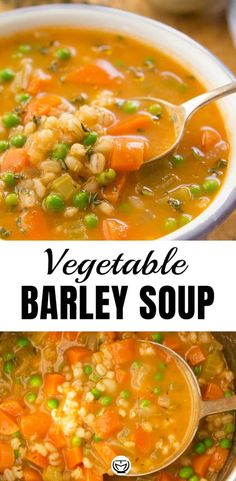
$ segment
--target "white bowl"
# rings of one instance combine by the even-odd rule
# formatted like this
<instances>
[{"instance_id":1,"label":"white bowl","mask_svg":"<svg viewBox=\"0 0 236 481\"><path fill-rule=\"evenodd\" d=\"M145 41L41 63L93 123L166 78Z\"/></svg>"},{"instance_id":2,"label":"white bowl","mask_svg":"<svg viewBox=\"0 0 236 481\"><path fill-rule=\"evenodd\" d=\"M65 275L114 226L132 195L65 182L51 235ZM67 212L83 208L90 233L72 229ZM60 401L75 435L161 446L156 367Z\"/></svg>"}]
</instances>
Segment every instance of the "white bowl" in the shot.
<instances>
[{"instance_id":1,"label":"white bowl","mask_svg":"<svg viewBox=\"0 0 236 481\"><path fill-rule=\"evenodd\" d=\"M155 46L178 61L189 70L209 89L228 83L234 79L233 74L215 57L207 50L187 36L174 29L150 19L126 12L109 8L80 5L50 5L52 6L37 7L14 10L0 15L0 29L1 35L8 36L17 32L37 28L41 26L50 26L63 25L67 27L78 27L98 28L113 31L117 31L127 35L135 36ZM236 93L220 101L219 105L224 119L231 145L230 160L225 180L217 196L205 211L187 225L164 237L164 239L177 240L198 239L203 237L220 223L236 206Z\"/></svg>"}]
</instances>

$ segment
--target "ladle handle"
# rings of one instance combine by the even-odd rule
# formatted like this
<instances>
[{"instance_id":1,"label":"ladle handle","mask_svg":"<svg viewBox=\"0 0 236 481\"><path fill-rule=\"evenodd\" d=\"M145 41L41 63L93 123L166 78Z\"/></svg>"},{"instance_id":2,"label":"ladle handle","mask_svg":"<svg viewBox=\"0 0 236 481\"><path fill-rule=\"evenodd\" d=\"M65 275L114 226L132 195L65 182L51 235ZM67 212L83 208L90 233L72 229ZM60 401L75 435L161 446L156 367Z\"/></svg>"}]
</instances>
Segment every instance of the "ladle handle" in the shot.
<instances>
[{"instance_id":1,"label":"ladle handle","mask_svg":"<svg viewBox=\"0 0 236 481\"><path fill-rule=\"evenodd\" d=\"M231 411L236 410L236 395L233 395L233 396L210 401L203 401L201 402L201 406L200 417L202 418L209 415L214 414Z\"/></svg>"},{"instance_id":2,"label":"ladle handle","mask_svg":"<svg viewBox=\"0 0 236 481\"><path fill-rule=\"evenodd\" d=\"M232 93L236 92L236 81L230 83L215 89L209 92L204 93L182 104L182 106L185 110L186 115L186 119L190 117L196 110L212 101L214 101Z\"/></svg>"}]
</instances>

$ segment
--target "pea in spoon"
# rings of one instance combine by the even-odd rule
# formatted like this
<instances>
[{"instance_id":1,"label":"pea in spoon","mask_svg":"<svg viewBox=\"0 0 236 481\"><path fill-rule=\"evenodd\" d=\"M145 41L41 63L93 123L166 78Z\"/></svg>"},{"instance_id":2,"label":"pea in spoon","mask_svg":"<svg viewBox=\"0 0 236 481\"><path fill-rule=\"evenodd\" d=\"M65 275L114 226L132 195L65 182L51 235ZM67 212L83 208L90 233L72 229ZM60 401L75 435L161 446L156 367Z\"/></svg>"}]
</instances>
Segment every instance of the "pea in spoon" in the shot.
<instances>
[{"instance_id":1,"label":"pea in spoon","mask_svg":"<svg viewBox=\"0 0 236 481\"><path fill-rule=\"evenodd\" d=\"M187 122L194 113L199 109L209 103L236 92L236 81L229 84L222 86L193 98L180 105L176 105L172 104L167 101L153 97L137 97L130 99L135 101L157 103L163 105L169 117L173 118L175 123L175 130L176 134L174 142L170 145L162 152L158 155L146 160L143 166L147 164L153 163L157 161L161 158L172 152L176 147L179 143L183 135L185 128Z\"/></svg>"},{"instance_id":2,"label":"pea in spoon","mask_svg":"<svg viewBox=\"0 0 236 481\"><path fill-rule=\"evenodd\" d=\"M167 461L159 467L147 472L137 473L132 473L132 469L126 476L131 477L138 477L150 475L157 473L157 472L166 468L180 457L186 450L192 441L197 431L200 421L205 417L214 414L236 410L236 394L230 397L226 397L215 400L204 401L202 398L200 389L195 375L190 367L184 359L174 351L162 345L158 345L159 349L164 351L168 357L173 358L185 376L186 380L189 384L190 391L191 395L192 407L189 419L189 424L183 441L179 447ZM143 343L148 346L154 345L156 348L157 346L156 342L139 340L138 342Z\"/></svg>"}]
</instances>

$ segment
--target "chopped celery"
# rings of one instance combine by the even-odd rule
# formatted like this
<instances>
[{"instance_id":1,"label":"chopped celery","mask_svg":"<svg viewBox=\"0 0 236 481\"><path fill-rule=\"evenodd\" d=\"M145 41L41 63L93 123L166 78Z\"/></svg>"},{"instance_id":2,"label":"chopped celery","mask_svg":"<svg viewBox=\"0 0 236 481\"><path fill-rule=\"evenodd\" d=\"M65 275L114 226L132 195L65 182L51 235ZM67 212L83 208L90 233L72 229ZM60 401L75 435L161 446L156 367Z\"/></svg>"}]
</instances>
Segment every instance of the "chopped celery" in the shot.
<instances>
[{"instance_id":1,"label":"chopped celery","mask_svg":"<svg viewBox=\"0 0 236 481\"><path fill-rule=\"evenodd\" d=\"M63 481L63 477L62 475L61 468L59 467L49 466L45 469L44 469L42 477L43 477L43 481Z\"/></svg>"},{"instance_id":2,"label":"chopped celery","mask_svg":"<svg viewBox=\"0 0 236 481\"><path fill-rule=\"evenodd\" d=\"M51 191L54 191L60 194L66 201L70 199L74 195L76 188L75 182L74 181L71 176L67 173L61 176L52 182L51 187Z\"/></svg>"},{"instance_id":3,"label":"chopped celery","mask_svg":"<svg viewBox=\"0 0 236 481\"><path fill-rule=\"evenodd\" d=\"M201 375L201 376L207 380L207 381L212 379L217 375L219 375L222 371L224 367L224 360L222 352L218 351L214 351L211 353L209 353L204 365Z\"/></svg>"}]
</instances>

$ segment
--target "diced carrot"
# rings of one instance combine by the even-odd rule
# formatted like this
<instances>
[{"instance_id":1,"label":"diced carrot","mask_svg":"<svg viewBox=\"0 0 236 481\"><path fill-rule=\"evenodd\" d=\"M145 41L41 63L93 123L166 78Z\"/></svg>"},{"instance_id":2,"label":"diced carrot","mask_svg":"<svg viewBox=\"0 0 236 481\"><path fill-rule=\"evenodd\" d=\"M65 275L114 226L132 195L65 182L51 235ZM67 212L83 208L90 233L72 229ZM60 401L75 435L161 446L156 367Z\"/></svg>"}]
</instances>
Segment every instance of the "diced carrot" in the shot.
<instances>
[{"instance_id":1,"label":"diced carrot","mask_svg":"<svg viewBox=\"0 0 236 481\"><path fill-rule=\"evenodd\" d=\"M27 107L26 114L24 118L24 122L25 124L30 121L35 117L39 117L45 115L47 116L53 114L55 109L56 109L62 104L63 100L60 96L53 94L45 94L43 95L37 96L37 97L31 100Z\"/></svg>"},{"instance_id":2,"label":"diced carrot","mask_svg":"<svg viewBox=\"0 0 236 481\"><path fill-rule=\"evenodd\" d=\"M216 400L221 398L224 396L224 392L223 391L217 384L213 383L209 383L206 387L203 392L203 399L206 400Z\"/></svg>"},{"instance_id":3,"label":"diced carrot","mask_svg":"<svg viewBox=\"0 0 236 481\"><path fill-rule=\"evenodd\" d=\"M87 357L91 354L91 351L88 349L83 347L77 346L73 347L72 347L66 350L65 354L67 362L70 365L72 365L78 362Z\"/></svg>"},{"instance_id":4,"label":"diced carrot","mask_svg":"<svg viewBox=\"0 0 236 481\"><path fill-rule=\"evenodd\" d=\"M132 361L135 355L136 347L136 343L135 339L131 338L130 339L126 339L119 341L117 341L109 345L109 350L111 351L114 363L118 365L122 365Z\"/></svg>"},{"instance_id":5,"label":"diced carrot","mask_svg":"<svg viewBox=\"0 0 236 481\"><path fill-rule=\"evenodd\" d=\"M145 149L146 147L144 138L132 136L134 137L128 136L126 137L119 137L115 138L113 144L113 148L110 161L110 167L119 172L126 172L139 170L141 166L144 162Z\"/></svg>"},{"instance_id":6,"label":"diced carrot","mask_svg":"<svg viewBox=\"0 0 236 481\"><path fill-rule=\"evenodd\" d=\"M10 444L5 443L1 442L0 445L0 472L2 473L5 469L10 468L13 466L15 460L14 453L13 449Z\"/></svg>"},{"instance_id":7,"label":"diced carrot","mask_svg":"<svg viewBox=\"0 0 236 481\"><path fill-rule=\"evenodd\" d=\"M118 384L125 384L123 383L128 382L129 377L129 373L125 370L117 366L115 366L115 377Z\"/></svg>"},{"instance_id":8,"label":"diced carrot","mask_svg":"<svg viewBox=\"0 0 236 481\"><path fill-rule=\"evenodd\" d=\"M69 469L73 469L77 466L82 463L83 455L83 453L82 448L78 447L73 447L64 450L64 455L66 467Z\"/></svg>"},{"instance_id":9,"label":"diced carrot","mask_svg":"<svg viewBox=\"0 0 236 481\"><path fill-rule=\"evenodd\" d=\"M26 459L33 464L38 467L43 469L47 467L48 465L48 460L46 456L44 456L37 452L31 452L26 455Z\"/></svg>"},{"instance_id":10,"label":"diced carrot","mask_svg":"<svg viewBox=\"0 0 236 481\"><path fill-rule=\"evenodd\" d=\"M115 449L106 442L100 442L98 443L94 443L94 445L93 446L96 451L105 464L110 466L110 465L112 461L118 454L118 452L114 450Z\"/></svg>"},{"instance_id":11,"label":"diced carrot","mask_svg":"<svg viewBox=\"0 0 236 481\"><path fill-rule=\"evenodd\" d=\"M56 448L60 449L64 447L65 447L66 443L67 443L65 435L64 435L58 427L59 426L53 425L49 428L48 435L47 435L49 440Z\"/></svg>"},{"instance_id":12,"label":"diced carrot","mask_svg":"<svg viewBox=\"0 0 236 481\"><path fill-rule=\"evenodd\" d=\"M30 414L29 414L22 416L20 424L21 431L23 435L25 438L29 438L34 435L38 438L39 438L43 439L46 435L50 427L51 423L51 416L45 413L37 411L37 412Z\"/></svg>"},{"instance_id":13,"label":"diced carrot","mask_svg":"<svg viewBox=\"0 0 236 481\"><path fill-rule=\"evenodd\" d=\"M202 130L202 145L205 151L208 151L212 149L217 143L221 141L221 137L218 131L210 127L203 127Z\"/></svg>"},{"instance_id":14,"label":"diced carrot","mask_svg":"<svg viewBox=\"0 0 236 481\"><path fill-rule=\"evenodd\" d=\"M113 204L116 204L119 200L123 189L124 189L128 176L128 175L123 173L119 173L116 178L114 182L108 186L103 189L102 195L106 200Z\"/></svg>"},{"instance_id":15,"label":"diced carrot","mask_svg":"<svg viewBox=\"0 0 236 481\"><path fill-rule=\"evenodd\" d=\"M46 216L41 208L33 207L28 209L28 211L23 215L22 219L22 223L27 232L27 239L32 240L46 240L50 238L50 231Z\"/></svg>"},{"instance_id":16,"label":"diced carrot","mask_svg":"<svg viewBox=\"0 0 236 481\"><path fill-rule=\"evenodd\" d=\"M153 449L153 435L151 432L145 431L142 427L138 427L135 432L134 436L135 446L138 451L143 455L148 455Z\"/></svg>"},{"instance_id":17,"label":"diced carrot","mask_svg":"<svg viewBox=\"0 0 236 481\"><path fill-rule=\"evenodd\" d=\"M83 473L83 481L103 481L103 475L100 475L95 472L95 470L91 469L84 468Z\"/></svg>"},{"instance_id":18,"label":"diced carrot","mask_svg":"<svg viewBox=\"0 0 236 481\"><path fill-rule=\"evenodd\" d=\"M1 172L7 172L20 173L28 168L30 164L30 158L28 153L26 149L24 148L12 148L7 151L4 156L3 159L1 166Z\"/></svg>"},{"instance_id":19,"label":"diced carrot","mask_svg":"<svg viewBox=\"0 0 236 481\"><path fill-rule=\"evenodd\" d=\"M62 332L49 332L47 337L49 340L49 341L53 343L61 340L62 336Z\"/></svg>"},{"instance_id":20,"label":"diced carrot","mask_svg":"<svg viewBox=\"0 0 236 481\"><path fill-rule=\"evenodd\" d=\"M165 472L161 472L157 477L155 480L156 481L175 481L175 479L176 479L172 473Z\"/></svg>"},{"instance_id":21,"label":"diced carrot","mask_svg":"<svg viewBox=\"0 0 236 481\"><path fill-rule=\"evenodd\" d=\"M178 333L167 333L169 334L165 334L163 344L167 347L175 351L179 351L179 350L181 347L181 343Z\"/></svg>"},{"instance_id":22,"label":"diced carrot","mask_svg":"<svg viewBox=\"0 0 236 481\"><path fill-rule=\"evenodd\" d=\"M139 129L144 130L149 127L152 123L153 122L152 117L150 114L146 113L139 113L134 115L133 115L127 119L119 121L114 125L110 127L106 130L109 135L119 136L126 135L134 135L139 133Z\"/></svg>"},{"instance_id":23,"label":"diced carrot","mask_svg":"<svg viewBox=\"0 0 236 481\"><path fill-rule=\"evenodd\" d=\"M194 470L199 476L204 478L209 468L210 463L211 459L211 455L202 454L204 455L199 455L194 457L192 461L192 465Z\"/></svg>"},{"instance_id":24,"label":"diced carrot","mask_svg":"<svg viewBox=\"0 0 236 481\"><path fill-rule=\"evenodd\" d=\"M30 80L27 90L31 95L35 95L44 91L47 90L48 86L52 83L52 76L46 73L42 70L41 69L37 69L33 74Z\"/></svg>"},{"instance_id":25,"label":"diced carrot","mask_svg":"<svg viewBox=\"0 0 236 481\"><path fill-rule=\"evenodd\" d=\"M65 76L65 81L72 82L70 83L89 85L107 86L111 85L122 79L123 75L117 70L115 68L111 63L106 60L102 59L98 59L93 63L78 67L76 70L69 73Z\"/></svg>"},{"instance_id":26,"label":"diced carrot","mask_svg":"<svg viewBox=\"0 0 236 481\"><path fill-rule=\"evenodd\" d=\"M103 234L103 235L106 240L122 240L127 238L128 232L128 225L124 222L121 221L117 219L105 219L102 224Z\"/></svg>"},{"instance_id":27,"label":"diced carrot","mask_svg":"<svg viewBox=\"0 0 236 481\"><path fill-rule=\"evenodd\" d=\"M9 415L4 412L0 410L0 434L5 435L11 435L18 431L19 429L18 425L17 424Z\"/></svg>"},{"instance_id":28,"label":"diced carrot","mask_svg":"<svg viewBox=\"0 0 236 481\"><path fill-rule=\"evenodd\" d=\"M94 432L103 439L107 439L118 432L121 427L121 424L119 416L116 410L111 407L111 408L106 409L106 411L102 415L97 417L94 422L93 425Z\"/></svg>"},{"instance_id":29,"label":"diced carrot","mask_svg":"<svg viewBox=\"0 0 236 481\"><path fill-rule=\"evenodd\" d=\"M187 353L186 358L192 367L193 366L197 365L205 361L206 359L206 357L203 351L200 346L196 345L194 346L192 346Z\"/></svg>"},{"instance_id":30,"label":"diced carrot","mask_svg":"<svg viewBox=\"0 0 236 481\"><path fill-rule=\"evenodd\" d=\"M44 392L46 396L53 396L58 394L58 392L57 388L64 382L65 382L65 377L62 375L58 373L49 373L44 375Z\"/></svg>"},{"instance_id":31,"label":"diced carrot","mask_svg":"<svg viewBox=\"0 0 236 481\"><path fill-rule=\"evenodd\" d=\"M221 470L224 466L229 455L229 450L222 448L219 446L217 447L216 447L211 457L209 468L210 471L217 472Z\"/></svg>"},{"instance_id":32,"label":"diced carrot","mask_svg":"<svg viewBox=\"0 0 236 481\"><path fill-rule=\"evenodd\" d=\"M23 477L24 481L42 481L42 478L40 474L35 470L31 468L27 467L26 466L23 470L24 477L23 475Z\"/></svg>"},{"instance_id":33,"label":"diced carrot","mask_svg":"<svg viewBox=\"0 0 236 481\"><path fill-rule=\"evenodd\" d=\"M24 413L24 409L21 403L17 400L11 399L7 399L0 403L0 410L4 411L5 412L11 416L15 417L20 416Z\"/></svg>"}]
</instances>

